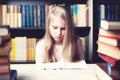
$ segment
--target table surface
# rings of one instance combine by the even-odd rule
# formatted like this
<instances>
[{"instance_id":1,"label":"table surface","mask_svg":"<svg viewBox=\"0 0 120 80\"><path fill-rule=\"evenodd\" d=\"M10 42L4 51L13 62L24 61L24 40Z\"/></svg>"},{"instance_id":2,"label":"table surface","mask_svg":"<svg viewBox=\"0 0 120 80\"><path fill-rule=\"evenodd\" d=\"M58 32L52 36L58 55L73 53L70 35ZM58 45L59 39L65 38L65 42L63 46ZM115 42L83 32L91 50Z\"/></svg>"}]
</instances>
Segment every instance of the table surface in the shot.
<instances>
[{"instance_id":1,"label":"table surface","mask_svg":"<svg viewBox=\"0 0 120 80\"><path fill-rule=\"evenodd\" d=\"M11 69L16 69L17 71L18 77L17 75L17 80L82 80L80 79L85 80L100 80L102 79L98 77L97 74L98 73L97 70L98 72L97 67L99 67L95 64L87 64L87 68L82 68L84 67L78 68L75 67L75 68L68 67L70 68L57 68L59 67L55 68L51 68L50 66L50 68L46 70L47 69L43 68L43 64L41 68L41 65L31 64L11 64ZM47 67L52 65L54 64L45 64L44 67L47 66ZM108 75L105 76L109 77ZM99 74L100 76L102 75L100 74ZM110 78L109 80L111 80Z\"/></svg>"}]
</instances>

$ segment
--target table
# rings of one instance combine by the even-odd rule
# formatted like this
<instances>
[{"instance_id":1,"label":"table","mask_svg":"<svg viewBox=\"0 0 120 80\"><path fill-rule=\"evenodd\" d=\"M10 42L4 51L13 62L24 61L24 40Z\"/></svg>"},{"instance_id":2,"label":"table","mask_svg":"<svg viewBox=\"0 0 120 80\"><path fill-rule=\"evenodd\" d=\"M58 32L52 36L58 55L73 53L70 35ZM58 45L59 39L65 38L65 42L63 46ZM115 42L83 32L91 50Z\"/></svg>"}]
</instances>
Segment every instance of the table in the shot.
<instances>
[{"instance_id":1,"label":"table","mask_svg":"<svg viewBox=\"0 0 120 80\"><path fill-rule=\"evenodd\" d=\"M112 78L107 75L103 70L102 72L102 69L95 64L87 64L88 68L82 69L84 68L70 69L48 69L46 70L42 68L41 67L40 65L32 64L11 64L11 69L16 69L18 73L17 80L112 80ZM48 64L47 66L48 66L52 64ZM104 74L104 78L103 76Z\"/></svg>"}]
</instances>

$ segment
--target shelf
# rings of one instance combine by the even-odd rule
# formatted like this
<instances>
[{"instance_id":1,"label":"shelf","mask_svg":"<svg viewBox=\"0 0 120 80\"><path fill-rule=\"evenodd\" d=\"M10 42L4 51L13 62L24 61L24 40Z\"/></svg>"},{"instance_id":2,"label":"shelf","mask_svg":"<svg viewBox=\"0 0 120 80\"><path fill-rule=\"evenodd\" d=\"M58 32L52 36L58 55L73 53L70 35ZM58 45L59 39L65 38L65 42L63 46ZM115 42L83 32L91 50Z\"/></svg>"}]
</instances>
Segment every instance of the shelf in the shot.
<instances>
[{"instance_id":1,"label":"shelf","mask_svg":"<svg viewBox=\"0 0 120 80\"><path fill-rule=\"evenodd\" d=\"M100 4L120 4L120 0L97 0L97 1L96 5L97 3Z\"/></svg>"},{"instance_id":2,"label":"shelf","mask_svg":"<svg viewBox=\"0 0 120 80\"><path fill-rule=\"evenodd\" d=\"M19 0L1 0L0 3L1 4L22 4L20 5L29 4L45 4L43 3L48 4L63 4L61 3L70 4L78 4L78 3L82 4L86 4L88 0L23 0L25 1L21 0L23 1Z\"/></svg>"},{"instance_id":3,"label":"shelf","mask_svg":"<svg viewBox=\"0 0 120 80\"><path fill-rule=\"evenodd\" d=\"M83 37L88 36L90 31L90 27L75 27L75 34L76 34L81 37Z\"/></svg>"},{"instance_id":4,"label":"shelf","mask_svg":"<svg viewBox=\"0 0 120 80\"><path fill-rule=\"evenodd\" d=\"M31 37L38 38L42 38L43 37L45 33L45 29L43 28L10 28L11 36L13 38L17 36L22 36L20 37L27 36L29 38L33 38ZM78 36L83 37L88 36L90 31L90 27L75 27L75 32Z\"/></svg>"},{"instance_id":5,"label":"shelf","mask_svg":"<svg viewBox=\"0 0 120 80\"><path fill-rule=\"evenodd\" d=\"M12 62L9 64L35 64L35 62Z\"/></svg>"},{"instance_id":6,"label":"shelf","mask_svg":"<svg viewBox=\"0 0 120 80\"><path fill-rule=\"evenodd\" d=\"M45 29L43 28L12 28L10 29L11 35L12 39L13 38L17 36L22 36L20 37L27 36L29 38L42 38L43 37L45 33Z\"/></svg>"}]
</instances>

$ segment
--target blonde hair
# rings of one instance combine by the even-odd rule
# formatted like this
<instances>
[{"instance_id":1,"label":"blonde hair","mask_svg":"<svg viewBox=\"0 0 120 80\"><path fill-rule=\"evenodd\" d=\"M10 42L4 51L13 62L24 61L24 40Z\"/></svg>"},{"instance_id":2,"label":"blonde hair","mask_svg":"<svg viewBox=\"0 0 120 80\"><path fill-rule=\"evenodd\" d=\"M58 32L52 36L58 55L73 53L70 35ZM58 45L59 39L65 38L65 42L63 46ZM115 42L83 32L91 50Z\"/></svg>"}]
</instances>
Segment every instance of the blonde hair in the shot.
<instances>
[{"instance_id":1,"label":"blonde hair","mask_svg":"<svg viewBox=\"0 0 120 80\"><path fill-rule=\"evenodd\" d=\"M54 43L52 37L51 39L49 28L48 28L50 24L51 19L55 16L59 16L60 17L65 21L66 25L66 30L63 41L63 56L66 60L72 62L77 61L81 58L78 56L80 56L78 52L77 53L78 49L76 46L77 43L75 43L77 39L74 34L73 25L72 17L71 14L70 10L69 10L66 8L62 6L57 6L53 8L49 13L47 17L46 31L45 36L45 43L46 41L45 46L46 63L47 62L56 62L56 59L53 51L53 47Z\"/></svg>"}]
</instances>

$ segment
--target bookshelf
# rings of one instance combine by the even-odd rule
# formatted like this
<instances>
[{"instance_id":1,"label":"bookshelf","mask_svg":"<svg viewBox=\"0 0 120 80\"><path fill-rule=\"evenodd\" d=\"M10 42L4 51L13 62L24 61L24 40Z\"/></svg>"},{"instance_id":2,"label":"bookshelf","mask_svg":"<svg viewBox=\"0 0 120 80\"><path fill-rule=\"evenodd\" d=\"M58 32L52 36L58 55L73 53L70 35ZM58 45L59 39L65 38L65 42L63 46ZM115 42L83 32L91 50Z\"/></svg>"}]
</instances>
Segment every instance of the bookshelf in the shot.
<instances>
[{"instance_id":1,"label":"bookshelf","mask_svg":"<svg viewBox=\"0 0 120 80\"><path fill-rule=\"evenodd\" d=\"M119 0L95 0L94 3L94 13L95 17L93 17L94 21L94 30L96 30L96 32L92 31L95 33L93 33L95 37L94 36L94 41L98 42L96 43L95 43L93 48L94 50L94 54L93 59L94 57L95 62L106 62L107 64L106 68L107 70L108 75L112 76L114 80L116 80L120 78L119 71L119 69L117 69L120 64L119 63L120 58L118 58L120 55L116 55L120 53L120 50L118 49L118 53L117 50L113 49L113 48L120 48L119 47L118 43L120 39L118 33L120 32L120 28L118 27L117 29L116 24L115 24L111 26L107 26L110 28L105 27L105 24L103 27L103 21L105 21L110 24L110 22L115 23L120 23L120 19L119 15L120 11L119 13L120 5L119 7L120 3ZM110 44L114 42L112 41L111 43L110 40L113 40L117 42L113 44ZM101 43L103 45L100 45L100 41ZM107 40L105 43L105 39ZM114 35L110 34L113 33ZM106 47L104 46L105 44L106 46ZM106 52L109 51L111 52ZM111 50L110 48L111 46ZM95 8L96 7L98 8ZM100 39L101 38L103 39ZM109 48L106 48L107 47ZM104 49L106 50L103 50ZM112 52L113 51L115 52Z\"/></svg>"},{"instance_id":2,"label":"bookshelf","mask_svg":"<svg viewBox=\"0 0 120 80\"><path fill-rule=\"evenodd\" d=\"M66 7L69 7L69 5L76 4L87 4L88 0L28 0L30 1L26 0L22 1L18 0L2 0L0 3L0 5L30 5L28 4L33 5L40 5L45 4L43 5L50 4L48 5L55 4L65 4ZM20 28L16 27L13 28L12 26L10 29L11 34L11 38L14 38L19 36L22 37L26 36L28 38L35 38L39 39L43 37L45 32L45 28L40 26L37 28L34 27L34 26L31 28L27 27L23 28L19 27ZM85 39L88 35L89 37L89 34L90 30L91 30L89 25L85 26L75 27L75 33L81 37L85 37ZM27 64L31 63L35 63L30 61L26 62L10 62L15 64L18 63L16 64L21 63L19 64L24 63L22 64L26 63L24 64L29 63ZM87 44L89 44L88 40L86 40ZM89 55L88 53L87 55ZM88 49L88 46L87 47Z\"/></svg>"}]
</instances>

